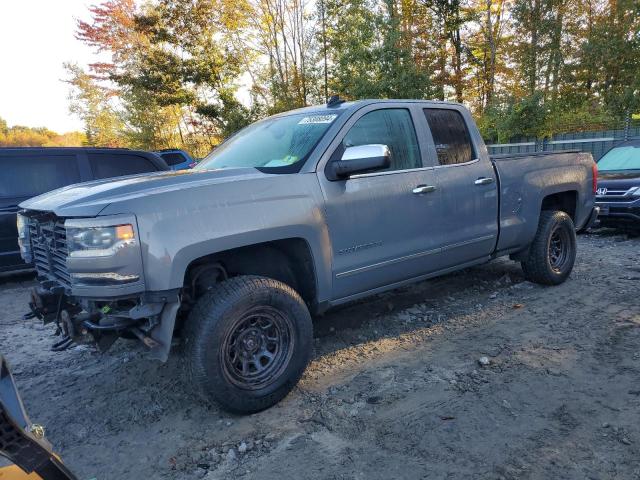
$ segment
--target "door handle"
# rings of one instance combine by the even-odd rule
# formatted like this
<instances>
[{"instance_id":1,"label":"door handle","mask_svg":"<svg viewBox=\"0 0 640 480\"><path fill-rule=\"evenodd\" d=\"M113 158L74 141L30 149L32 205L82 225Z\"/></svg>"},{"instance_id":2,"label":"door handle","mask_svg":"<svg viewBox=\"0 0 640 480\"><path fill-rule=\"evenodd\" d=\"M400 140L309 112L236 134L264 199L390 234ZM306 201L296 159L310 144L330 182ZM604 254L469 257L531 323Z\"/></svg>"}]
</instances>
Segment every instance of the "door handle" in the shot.
<instances>
[{"instance_id":1,"label":"door handle","mask_svg":"<svg viewBox=\"0 0 640 480\"><path fill-rule=\"evenodd\" d=\"M480 185L487 185L493 183L494 179L490 177L482 177L475 180L474 184L479 186Z\"/></svg>"},{"instance_id":2,"label":"door handle","mask_svg":"<svg viewBox=\"0 0 640 480\"><path fill-rule=\"evenodd\" d=\"M434 192L436 189L436 187L432 185L420 185L415 188L412 191L413 194L422 194Z\"/></svg>"}]
</instances>

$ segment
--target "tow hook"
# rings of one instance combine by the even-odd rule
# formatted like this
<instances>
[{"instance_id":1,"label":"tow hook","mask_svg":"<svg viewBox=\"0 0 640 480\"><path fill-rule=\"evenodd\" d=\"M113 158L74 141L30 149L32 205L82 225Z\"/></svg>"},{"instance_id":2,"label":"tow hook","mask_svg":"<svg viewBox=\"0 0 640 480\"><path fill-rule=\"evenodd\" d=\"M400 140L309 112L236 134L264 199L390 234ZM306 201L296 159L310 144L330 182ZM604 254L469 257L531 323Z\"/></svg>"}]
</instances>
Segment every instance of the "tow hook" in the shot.
<instances>
[{"instance_id":1,"label":"tow hook","mask_svg":"<svg viewBox=\"0 0 640 480\"><path fill-rule=\"evenodd\" d=\"M96 318L99 315L93 314L79 314L74 317L65 309L60 311L58 326L58 334L62 335L62 338L52 346L52 351L65 351L76 343L86 343L81 340L86 337L89 333L84 323Z\"/></svg>"},{"instance_id":2,"label":"tow hook","mask_svg":"<svg viewBox=\"0 0 640 480\"><path fill-rule=\"evenodd\" d=\"M75 335L75 329L69 314L67 310L62 310L60 313L59 321L58 325L60 332L63 336L61 340L55 343L52 347L52 351L63 351L71 347L74 342L73 338Z\"/></svg>"}]
</instances>

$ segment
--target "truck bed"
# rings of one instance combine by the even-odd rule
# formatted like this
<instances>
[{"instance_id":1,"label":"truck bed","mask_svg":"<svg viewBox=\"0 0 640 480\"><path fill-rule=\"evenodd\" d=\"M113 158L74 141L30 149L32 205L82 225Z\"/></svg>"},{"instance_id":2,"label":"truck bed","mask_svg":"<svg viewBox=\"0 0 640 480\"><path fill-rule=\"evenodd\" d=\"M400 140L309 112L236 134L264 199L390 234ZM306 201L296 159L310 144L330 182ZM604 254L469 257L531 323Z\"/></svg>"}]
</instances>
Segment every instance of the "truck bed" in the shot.
<instances>
[{"instance_id":1,"label":"truck bed","mask_svg":"<svg viewBox=\"0 0 640 480\"><path fill-rule=\"evenodd\" d=\"M500 231L496 252L516 251L520 248L524 248L535 234L539 212L544 198L557 192L575 191L575 198L572 206L575 213L574 222L579 229L588 220L592 207L593 197L585 192L584 184L589 184L592 173L593 160L591 154L578 151L564 151L560 152L543 152L494 155L490 157L495 169L500 191L499 214Z\"/></svg>"}]
</instances>

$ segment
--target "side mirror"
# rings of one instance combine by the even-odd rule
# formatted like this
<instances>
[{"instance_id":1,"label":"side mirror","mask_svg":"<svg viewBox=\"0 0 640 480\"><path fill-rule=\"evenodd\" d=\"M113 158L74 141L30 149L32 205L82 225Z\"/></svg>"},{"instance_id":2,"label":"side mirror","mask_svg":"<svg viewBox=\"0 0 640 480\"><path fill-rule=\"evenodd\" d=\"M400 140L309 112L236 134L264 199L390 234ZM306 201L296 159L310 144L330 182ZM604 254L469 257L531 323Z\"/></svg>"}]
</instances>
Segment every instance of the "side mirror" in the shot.
<instances>
[{"instance_id":1,"label":"side mirror","mask_svg":"<svg viewBox=\"0 0 640 480\"><path fill-rule=\"evenodd\" d=\"M378 144L368 144L359 146L347 147L340 160L331 162L331 172L335 180L348 177L353 174L366 173L384 169L390 167L391 155L388 145Z\"/></svg>"}]
</instances>

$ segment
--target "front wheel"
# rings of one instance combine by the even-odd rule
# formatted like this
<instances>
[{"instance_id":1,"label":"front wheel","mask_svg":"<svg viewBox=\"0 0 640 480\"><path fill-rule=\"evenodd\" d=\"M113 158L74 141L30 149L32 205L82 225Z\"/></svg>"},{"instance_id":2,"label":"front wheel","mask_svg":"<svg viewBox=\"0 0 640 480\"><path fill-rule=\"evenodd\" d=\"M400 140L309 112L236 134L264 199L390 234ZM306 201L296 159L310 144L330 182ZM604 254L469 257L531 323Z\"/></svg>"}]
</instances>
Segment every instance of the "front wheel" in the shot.
<instances>
[{"instance_id":1,"label":"front wheel","mask_svg":"<svg viewBox=\"0 0 640 480\"><path fill-rule=\"evenodd\" d=\"M527 257L522 263L522 267L527 280L544 285L557 285L565 281L571 272L575 261L577 249L575 229L572 219L567 213L560 211L541 211L538 228Z\"/></svg>"},{"instance_id":2,"label":"front wheel","mask_svg":"<svg viewBox=\"0 0 640 480\"><path fill-rule=\"evenodd\" d=\"M292 288L281 282L266 277L238 276L220 283L200 298L185 325L185 351L188 370L193 384L205 398L214 400L226 410L235 413L253 413L270 407L285 397L300 379L310 359L313 339L311 318L305 303Z\"/></svg>"}]
</instances>

